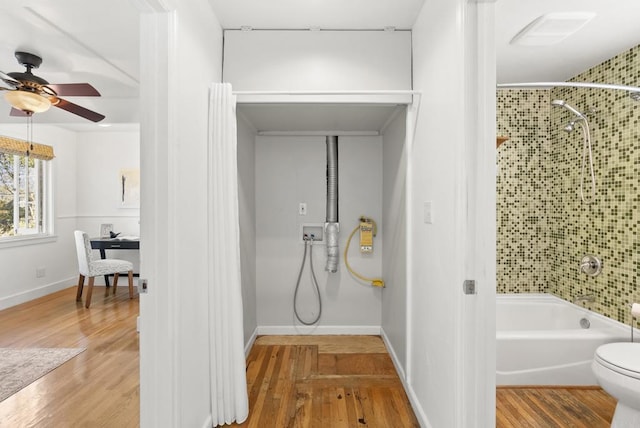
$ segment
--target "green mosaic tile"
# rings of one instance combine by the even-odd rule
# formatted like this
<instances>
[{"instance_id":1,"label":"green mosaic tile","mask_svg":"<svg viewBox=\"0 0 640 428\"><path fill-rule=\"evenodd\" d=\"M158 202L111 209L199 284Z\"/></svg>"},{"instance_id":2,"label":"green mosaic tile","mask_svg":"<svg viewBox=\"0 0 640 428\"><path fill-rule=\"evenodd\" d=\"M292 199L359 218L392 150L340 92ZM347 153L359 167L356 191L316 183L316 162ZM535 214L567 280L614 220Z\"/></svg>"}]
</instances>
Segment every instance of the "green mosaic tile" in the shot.
<instances>
[{"instance_id":1,"label":"green mosaic tile","mask_svg":"<svg viewBox=\"0 0 640 428\"><path fill-rule=\"evenodd\" d=\"M640 102L632 101L624 91L581 88L555 88L551 90L503 90L497 92L497 135L510 138L497 149L497 293L550 292L569 301L581 294L596 294L596 302L587 304L590 309L624 323L629 323L629 303L640 300L640 240ZM578 128L569 134L562 130L572 116L567 110L549 106L552 99L562 99L579 110L588 113L597 191L592 204L581 202L579 192L583 145L583 138ZM570 79L574 81L612 83L640 86L640 45ZM577 271L583 254L595 254L603 260L604 268L600 276L593 278ZM585 194L591 188L588 174L585 178Z\"/></svg>"}]
</instances>

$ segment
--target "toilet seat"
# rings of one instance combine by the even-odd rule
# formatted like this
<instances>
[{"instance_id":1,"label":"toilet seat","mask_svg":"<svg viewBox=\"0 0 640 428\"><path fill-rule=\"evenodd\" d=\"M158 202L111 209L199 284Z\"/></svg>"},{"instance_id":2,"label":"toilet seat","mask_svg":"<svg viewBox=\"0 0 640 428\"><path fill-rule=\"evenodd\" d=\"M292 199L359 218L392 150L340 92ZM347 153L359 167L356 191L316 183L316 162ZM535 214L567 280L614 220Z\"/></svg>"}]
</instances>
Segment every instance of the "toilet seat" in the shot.
<instances>
[{"instance_id":1,"label":"toilet seat","mask_svg":"<svg viewBox=\"0 0 640 428\"><path fill-rule=\"evenodd\" d=\"M598 347L595 353L594 360L599 364L622 375L634 378L640 380L640 343L610 343Z\"/></svg>"}]
</instances>

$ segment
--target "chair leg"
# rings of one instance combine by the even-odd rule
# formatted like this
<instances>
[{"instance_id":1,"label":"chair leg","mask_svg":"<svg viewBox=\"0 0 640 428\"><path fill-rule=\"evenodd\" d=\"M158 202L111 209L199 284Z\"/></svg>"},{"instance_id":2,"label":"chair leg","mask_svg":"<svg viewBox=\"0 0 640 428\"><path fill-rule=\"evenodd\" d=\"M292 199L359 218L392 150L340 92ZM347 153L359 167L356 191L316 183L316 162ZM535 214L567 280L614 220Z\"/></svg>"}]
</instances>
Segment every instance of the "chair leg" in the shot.
<instances>
[{"instance_id":1,"label":"chair leg","mask_svg":"<svg viewBox=\"0 0 640 428\"><path fill-rule=\"evenodd\" d=\"M111 294L115 295L116 294L116 290L119 277L119 273L115 273L114 275L113 288L113 293Z\"/></svg>"},{"instance_id":2,"label":"chair leg","mask_svg":"<svg viewBox=\"0 0 640 428\"><path fill-rule=\"evenodd\" d=\"M89 278L88 289L88 293L86 299L86 305L85 303L86 308L89 308L91 301L92 294L93 290L94 282L95 277L91 277Z\"/></svg>"},{"instance_id":3,"label":"chair leg","mask_svg":"<svg viewBox=\"0 0 640 428\"><path fill-rule=\"evenodd\" d=\"M84 276L80 274L79 277L77 287L77 292L76 301L81 301L82 294L83 290L85 277Z\"/></svg>"},{"instance_id":4,"label":"chair leg","mask_svg":"<svg viewBox=\"0 0 640 428\"><path fill-rule=\"evenodd\" d=\"M128 279L129 291L129 295L130 299L133 299L134 297L133 282L133 272L134 271L130 270L128 272Z\"/></svg>"}]
</instances>

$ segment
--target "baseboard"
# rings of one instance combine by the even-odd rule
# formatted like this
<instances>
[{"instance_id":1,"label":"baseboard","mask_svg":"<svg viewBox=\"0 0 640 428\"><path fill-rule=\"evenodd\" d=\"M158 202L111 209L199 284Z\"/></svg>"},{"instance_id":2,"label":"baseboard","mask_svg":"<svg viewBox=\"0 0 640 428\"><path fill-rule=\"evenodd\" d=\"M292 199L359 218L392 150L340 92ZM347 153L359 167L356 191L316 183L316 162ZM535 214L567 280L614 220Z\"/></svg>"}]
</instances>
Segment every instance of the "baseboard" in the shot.
<instances>
[{"instance_id":1,"label":"baseboard","mask_svg":"<svg viewBox=\"0 0 640 428\"><path fill-rule=\"evenodd\" d=\"M380 335L390 355L395 368L397 373L401 380L405 380L405 373L404 369L400 363L394 348L391 343L383 328L381 326L381 331Z\"/></svg>"},{"instance_id":2,"label":"baseboard","mask_svg":"<svg viewBox=\"0 0 640 428\"><path fill-rule=\"evenodd\" d=\"M256 330L258 335L380 335L381 330L379 326L258 326Z\"/></svg>"},{"instance_id":3,"label":"baseboard","mask_svg":"<svg viewBox=\"0 0 640 428\"><path fill-rule=\"evenodd\" d=\"M245 345L245 358L247 358L252 347L258 335L258 328L256 327L253 332L247 343Z\"/></svg>"},{"instance_id":4,"label":"baseboard","mask_svg":"<svg viewBox=\"0 0 640 428\"><path fill-rule=\"evenodd\" d=\"M0 310L15 306L61 290L72 287L75 282L77 281L77 277L72 277L39 287L1 298L0 299Z\"/></svg>"},{"instance_id":5,"label":"baseboard","mask_svg":"<svg viewBox=\"0 0 640 428\"><path fill-rule=\"evenodd\" d=\"M402 383L415 415L421 427L432 428L432 426L429 422L423 409L411 385L406 378L406 374L399 361L396 353L390 341L383 328L381 326L380 330L380 334L391 357L395 368Z\"/></svg>"}]
</instances>

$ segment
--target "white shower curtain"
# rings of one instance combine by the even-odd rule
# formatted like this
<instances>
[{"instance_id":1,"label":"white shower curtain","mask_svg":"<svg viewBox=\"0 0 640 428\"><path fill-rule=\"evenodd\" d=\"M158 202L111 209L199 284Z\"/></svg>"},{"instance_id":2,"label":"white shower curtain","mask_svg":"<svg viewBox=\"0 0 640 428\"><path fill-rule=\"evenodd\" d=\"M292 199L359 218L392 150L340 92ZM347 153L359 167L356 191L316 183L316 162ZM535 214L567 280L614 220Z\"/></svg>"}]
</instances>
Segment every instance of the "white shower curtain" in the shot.
<instances>
[{"instance_id":1,"label":"white shower curtain","mask_svg":"<svg viewBox=\"0 0 640 428\"><path fill-rule=\"evenodd\" d=\"M211 414L214 426L243 421L248 417L248 397L246 380L243 329L243 315L241 289L237 164L236 102L230 84L213 84L210 90L209 115L208 174L208 209L209 227L208 231L209 265L209 321Z\"/></svg>"}]
</instances>

